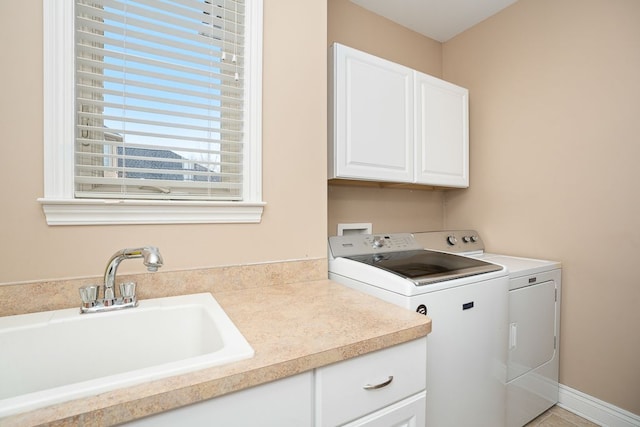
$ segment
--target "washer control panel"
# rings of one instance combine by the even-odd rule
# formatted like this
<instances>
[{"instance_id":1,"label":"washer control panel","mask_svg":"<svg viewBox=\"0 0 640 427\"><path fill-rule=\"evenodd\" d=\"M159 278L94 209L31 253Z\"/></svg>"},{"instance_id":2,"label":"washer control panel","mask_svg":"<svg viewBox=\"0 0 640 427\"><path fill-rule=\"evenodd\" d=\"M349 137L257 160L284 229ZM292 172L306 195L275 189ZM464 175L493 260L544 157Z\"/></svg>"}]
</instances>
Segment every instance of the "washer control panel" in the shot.
<instances>
[{"instance_id":1,"label":"washer control panel","mask_svg":"<svg viewBox=\"0 0 640 427\"><path fill-rule=\"evenodd\" d=\"M370 254L422 249L423 248L414 238L410 233L395 233L391 234L362 234L338 236L329 237L329 247L333 257L341 257Z\"/></svg>"}]
</instances>

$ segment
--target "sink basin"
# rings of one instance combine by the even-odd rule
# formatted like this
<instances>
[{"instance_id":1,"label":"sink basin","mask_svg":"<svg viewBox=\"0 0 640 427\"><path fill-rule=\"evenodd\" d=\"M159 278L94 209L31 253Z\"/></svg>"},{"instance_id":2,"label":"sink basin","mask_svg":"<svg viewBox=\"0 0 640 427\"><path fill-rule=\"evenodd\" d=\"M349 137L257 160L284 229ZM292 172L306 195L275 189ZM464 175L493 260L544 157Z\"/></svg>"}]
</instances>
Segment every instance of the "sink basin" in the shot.
<instances>
[{"instance_id":1,"label":"sink basin","mask_svg":"<svg viewBox=\"0 0 640 427\"><path fill-rule=\"evenodd\" d=\"M67 309L14 316L0 317L0 417L30 410L123 387L208 367L216 366L253 357L254 351L211 294L203 293L173 297L142 300L137 308L92 314L80 314L78 309Z\"/></svg>"}]
</instances>

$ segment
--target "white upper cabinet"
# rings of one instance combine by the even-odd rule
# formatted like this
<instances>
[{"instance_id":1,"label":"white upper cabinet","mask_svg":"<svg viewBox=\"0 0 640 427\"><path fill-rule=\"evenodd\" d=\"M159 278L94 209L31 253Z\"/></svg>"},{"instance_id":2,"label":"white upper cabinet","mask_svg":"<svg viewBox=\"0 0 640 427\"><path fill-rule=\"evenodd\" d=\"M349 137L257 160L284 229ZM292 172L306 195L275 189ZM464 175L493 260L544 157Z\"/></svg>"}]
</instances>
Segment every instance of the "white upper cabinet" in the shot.
<instances>
[{"instance_id":1,"label":"white upper cabinet","mask_svg":"<svg viewBox=\"0 0 640 427\"><path fill-rule=\"evenodd\" d=\"M415 72L415 103L416 139L415 152L416 182L431 185L457 187L469 187L468 148L468 90L426 74Z\"/></svg>"},{"instance_id":2,"label":"white upper cabinet","mask_svg":"<svg viewBox=\"0 0 640 427\"><path fill-rule=\"evenodd\" d=\"M333 115L329 119L333 124L333 144L329 144L329 178L337 178L401 182L411 182L414 175L413 149L414 145L413 100L413 73L411 69L338 44L333 44L333 91L329 93L330 105L334 106Z\"/></svg>"},{"instance_id":3,"label":"white upper cabinet","mask_svg":"<svg viewBox=\"0 0 640 427\"><path fill-rule=\"evenodd\" d=\"M454 187L467 187L469 182L468 173L468 90L400 65L336 43L332 47L329 97L330 115L328 178L334 178L386 182L409 183Z\"/></svg>"}]
</instances>

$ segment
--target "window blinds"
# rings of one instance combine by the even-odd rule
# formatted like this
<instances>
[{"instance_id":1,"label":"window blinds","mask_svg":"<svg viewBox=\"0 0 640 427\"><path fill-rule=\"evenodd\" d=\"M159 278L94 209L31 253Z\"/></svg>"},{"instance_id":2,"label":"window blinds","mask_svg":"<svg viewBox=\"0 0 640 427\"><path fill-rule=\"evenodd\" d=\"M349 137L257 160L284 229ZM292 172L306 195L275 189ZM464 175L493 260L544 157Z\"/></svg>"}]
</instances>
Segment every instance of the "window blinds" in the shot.
<instances>
[{"instance_id":1,"label":"window blinds","mask_svg":"<svg viewBox=\"0 0 640 427\"><path fill-rule=\"evenodd\" d=\"M241 200L243 176L244 42L244 0L76 0L76 131L75 154L75 196L82 198L124 198L180 200Z\"/></svg>"}]
</instances>

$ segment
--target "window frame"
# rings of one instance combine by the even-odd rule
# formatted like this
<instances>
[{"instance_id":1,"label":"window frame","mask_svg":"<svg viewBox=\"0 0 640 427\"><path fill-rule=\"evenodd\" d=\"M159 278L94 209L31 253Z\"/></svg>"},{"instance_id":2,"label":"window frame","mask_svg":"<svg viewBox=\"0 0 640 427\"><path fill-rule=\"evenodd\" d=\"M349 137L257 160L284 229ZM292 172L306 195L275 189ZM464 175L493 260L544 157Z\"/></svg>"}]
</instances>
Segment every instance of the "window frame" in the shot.
<instances>
[{"instance_id":1,"label":"window frame","mask_svg":"<svg viewBox=\"0 0 640 427\"><path fill-rule=\"evenodd\" d=\"M117 199L79 199L74 196L75 92L74 0L43 0L44 130L44 197L38 199L49 225L166 224L195 223L260 223L265 204L262 200L262 99L262 0L248 0L246 6L247 41L250 46L246 73L248 82L245 91L249 107L245 111L247 126L243 168L245 178L242 202Z\"/></svg>"}]
</instances>

